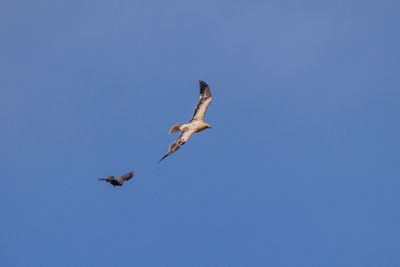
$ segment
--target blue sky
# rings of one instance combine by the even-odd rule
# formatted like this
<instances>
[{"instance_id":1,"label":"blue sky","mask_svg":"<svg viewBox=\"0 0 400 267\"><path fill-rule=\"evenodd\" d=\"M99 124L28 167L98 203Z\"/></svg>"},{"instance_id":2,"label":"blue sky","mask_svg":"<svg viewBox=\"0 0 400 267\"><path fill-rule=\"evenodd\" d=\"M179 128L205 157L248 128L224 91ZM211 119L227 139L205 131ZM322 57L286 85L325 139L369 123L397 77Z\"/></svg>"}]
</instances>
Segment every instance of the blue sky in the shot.
<instances>
[{"instance_id":1,"label":"blue sky","mask_svg":"<svg viewBox=\"0 0 400 267\"><path fill-rule=\"evenodd\" d=\"M0 123L0 166L1 184L0 261L2 266L400 266L399 192L400 174L399 72L400 68L399 2L391 1L173 1L2 1L0 5ZM189 121L198 98L198 79L206 81L211 87L213 99L206 116L213 129L195 135L180 150L157 165L158 161L176 136L167 135L171 125ZM97 181L98 177L121 174L135 170L135 178L119 189Z\"/></svg>"}]
</instances>

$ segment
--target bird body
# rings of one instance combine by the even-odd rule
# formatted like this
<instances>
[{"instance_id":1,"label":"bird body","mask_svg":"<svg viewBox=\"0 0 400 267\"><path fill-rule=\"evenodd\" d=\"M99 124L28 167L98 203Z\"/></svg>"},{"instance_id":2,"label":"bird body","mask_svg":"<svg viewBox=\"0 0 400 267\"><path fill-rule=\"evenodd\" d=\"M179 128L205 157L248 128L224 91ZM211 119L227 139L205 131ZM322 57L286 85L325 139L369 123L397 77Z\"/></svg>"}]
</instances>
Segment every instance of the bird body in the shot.
<instances>
[{"instance_id":1,"label":"bird body","mask_svg":"<svg viewBox=\"0 0 400 267\"><path fill-rule=\"evenodd\" d=\"M115 187L116 186L123 186L123 182L120 182L116 180L114 180L109 183L111 184Z\"/></svg>"},{"instance_id":2,"label":"bird body","mask_svg":"<svg viewBox=\"0 0 400 267\"><path fill-rule=\"evenodd\" d=\"M169 152L162 157L158 163L159 163L165 158L179 149L182 145L186 143L194 133L200 132L206 129L211 127L210 125L204 122L205 113L208 107L211 102L212 97L209 86L203 81L199 81L200 87L200 98L197 103L192 119L188 123L184 124L176 124L171 127L169 134L175 133L176 132L180 132L178 139L169 146Z\"/></svg>"},{"instance_id":3,"label":"bird body","mask_svg":"<svg viewBox=\"0 0 400 267\"><path fill-rule=\"evenodd\" d=\"M114 186L123 186L123 184L124 182L129 180L134 176L134 172L132 171L130 172L125 174L121 176L116 176L118 177L114 179L114 176L108 176L106 179L102 178L97 179L100 181L104 181L108 182Z\"/></svg>"}]
</instances>

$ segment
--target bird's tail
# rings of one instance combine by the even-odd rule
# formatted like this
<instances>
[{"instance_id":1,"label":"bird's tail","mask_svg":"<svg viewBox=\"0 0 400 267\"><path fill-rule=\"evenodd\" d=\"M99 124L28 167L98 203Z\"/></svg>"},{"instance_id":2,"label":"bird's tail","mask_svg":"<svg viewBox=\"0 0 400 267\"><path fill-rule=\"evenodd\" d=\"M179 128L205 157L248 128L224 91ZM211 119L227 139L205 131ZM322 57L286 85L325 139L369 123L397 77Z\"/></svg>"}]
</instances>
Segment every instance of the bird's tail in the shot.
<instances>
[{"instance_id":1,"label":"bird's tail","mask_svg":"<svg viewBox=\"0 0 400 267\"><path fill-rule=\"evenodd\" d=\"M184 124L176 124L172 126L169 132L169 134L175 133L176 132L180 132L181 130L181 126Z\"/></svg>"},{"instance_id":2,"label":"bird's tail","mask_svg":"<svg viewBox=\"0 0 400 267\"><path fill-rule=\"evenodd\" d=\"M98 181L106 181L107 179L102 178L98 178Z\"/></svg>"}]
</instances>

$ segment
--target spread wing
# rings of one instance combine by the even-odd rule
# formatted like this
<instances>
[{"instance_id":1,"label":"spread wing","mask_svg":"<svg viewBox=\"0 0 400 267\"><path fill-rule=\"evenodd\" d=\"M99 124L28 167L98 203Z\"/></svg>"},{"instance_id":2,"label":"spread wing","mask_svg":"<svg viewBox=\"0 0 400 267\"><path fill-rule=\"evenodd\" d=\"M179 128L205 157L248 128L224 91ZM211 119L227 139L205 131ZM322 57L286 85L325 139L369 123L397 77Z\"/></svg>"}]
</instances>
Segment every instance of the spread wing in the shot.
<instances>
[{"instance_id":1,"label":"spread wing","mask_svg":"<svg viewBox=\"0 0 400 267\"><path fill-rule=\"evenodd\" d=\"M162 157L159 161L158 163L159 163L165 158L176 151L183 145L187 142L194 132L192 129L185 129L183 130L182 130L179 136L176 141L173 142L169 147L169 152Z\"/></svg>"},{"instance_id":2,"label":"spread wing","mask_svg":"<svg viewBox=\"0 0 400 267\"><path fill-rule=\"evenodd\" d=\"M132 171L130 172L125 174L121 176L118 176L116 179L117 181L121 183L125 181L129 180L134 176L134 172Z\"/></svg>"},{"instance_id":3,"label":"spread wing","mask_svg":"<svg viewBox=\"0 0 400 267\"><path fill-rule=\"evenodd\" d=\"M208 107L211 102L212 97L209 86L204 82L200 80L199 82L200 86L200 98L197 104L192 118L191 121L202 120L204 120L205 113Z\"/></svg>"}]
</instances>

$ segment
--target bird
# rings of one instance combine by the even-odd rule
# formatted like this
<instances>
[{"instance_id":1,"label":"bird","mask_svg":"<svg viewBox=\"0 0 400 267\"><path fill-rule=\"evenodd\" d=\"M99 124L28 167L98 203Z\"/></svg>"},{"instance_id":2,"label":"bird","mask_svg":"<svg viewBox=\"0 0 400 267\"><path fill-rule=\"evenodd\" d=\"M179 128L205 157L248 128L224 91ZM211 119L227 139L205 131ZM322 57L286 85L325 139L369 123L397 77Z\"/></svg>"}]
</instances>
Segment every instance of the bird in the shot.
<instances>
[{"instance_id":1,"label":"bird","mask_svg":"<svg viewBox=\"0 0 400 267\"><path fill-rule=\"evenodd\" d=\"M121 176L117 176L114 180L114 176L109 176L105 179L106 178L98 178L98 181L104 181L108 182L114 186L123 186L123 182L130 180L134 175L134 172L132 171L130 172L125 174Z\"/></svg>"},{"instance_id":2,"label":"bird","mask_svg":"<svg viewBox=\"0 0 400 267\"><path fill-rule=\"evenodd\" d=\"M209 86L203 81L199 80L200 90L200 98L196 105L194 113L191 120L185 124L176 124L171 127L169 134L180 132L180 134L176 141L174 141L169 147L169 151L157 162L159 163L168 156L178 150L181 146L185 144L194 133L200 132L211 127L210 125L204 122L205 113L212 100L212 97Z\"/></svg>"}]
</instances>

